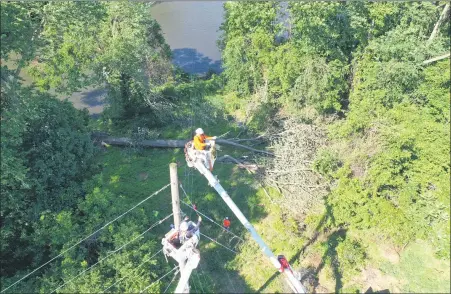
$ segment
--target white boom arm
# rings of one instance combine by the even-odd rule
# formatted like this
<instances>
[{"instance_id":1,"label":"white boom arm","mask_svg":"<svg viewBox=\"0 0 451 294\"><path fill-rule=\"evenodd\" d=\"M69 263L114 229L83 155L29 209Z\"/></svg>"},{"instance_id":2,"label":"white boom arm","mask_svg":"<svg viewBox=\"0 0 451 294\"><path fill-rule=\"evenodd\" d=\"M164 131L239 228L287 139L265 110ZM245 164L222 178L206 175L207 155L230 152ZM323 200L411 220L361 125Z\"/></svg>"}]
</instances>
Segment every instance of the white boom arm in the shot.
<instances>
[{"instance_id":1,"label":"white boom arm","mask_svg":"<svg viewBox=\"0 0 451 294\"><path fill-rule=\"evenodd\" d=\"M181 271L181 276L176 289L174 293L189 293L189 290L188 281L192 272L195 268L197 268L200 258L199 252L197 250L193 250L193 253L187 258L186 263Z\"/></svg>"},{"instance_id":2,"label":"white boom arm","mask_svg":"<svg viewBox=\"0 0 451 294\"><path fill-rule=\"evenodd\" d=\"M163 250L164 256L169 256L173 258L178 262L181 276L176 289L175 293L189 293L189 286L188 282L191 274L193 270L197 267L200 260L200 252L196 247L199 241L199 237L200 233L199 230L187 241L178 249L169 242L168 240L173 234L177 232L174 228L162 239Z\"/></svg>"},{"instance_id":3,"label":"white boom arm","mask_svg":"<svg viewBox=\"0 0 451 294\"><path fill-rule=\"evenodd\" d=\"M229 207L244 226L250 233L252 237L258 244L261 248L263 253L269 258L271 262L278 271L282 266L276 257L257 232L252 225L243 214L220 184L216 177L199 161L201 160L195 160L194 166L201 174L205 176L209 183L218 193ZM306 290L298 279L297 280L290 270L286 270L282 273L284 273L290 286L295 293L306 293Z\"/></svg>"}]
</instances>

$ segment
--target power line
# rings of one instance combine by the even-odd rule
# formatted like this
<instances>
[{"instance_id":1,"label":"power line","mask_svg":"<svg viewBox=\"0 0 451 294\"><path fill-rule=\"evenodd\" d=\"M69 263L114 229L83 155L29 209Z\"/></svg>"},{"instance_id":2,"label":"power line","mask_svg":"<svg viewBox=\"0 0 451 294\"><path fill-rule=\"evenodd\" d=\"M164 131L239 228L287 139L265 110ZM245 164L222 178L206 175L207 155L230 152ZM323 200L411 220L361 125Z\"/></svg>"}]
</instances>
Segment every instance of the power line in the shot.
<instances>
[{"instance_id":1,"label":"power line","mask_svg":"<svg viewBox=\"0 0 451 294\"><path fill-rule=\"evenodd\" d=\"M201 289L202 293L206 293L205 292L204 290L198 274L194 271L194 275L197 277L198 283Z\"/></svg>"},{"instance_id":2,"label":"power line","mask_svg":"<svg viewBox=\"0 0 451 294\"><path fill-rule=\"evenodd\" d=\"M99 260L88 268L77 275L73 278L59 286L51 292L51 293L55 292L62 287L76 279L85 273L89 272L90 271L98 264L109 257L113 254L124 248L124 247L133 242L155 227L160 224L166 220L171 216L172 216L172 213L171 213L163 219L155 223L150 227L138 236L136 237L132 240L124 244L120 247L114 251L110 251L105 257Z\"/></svg>"},{"instance_id":3,"label":"power line","mask_svg":"<svg viewBox=\"0 0 451 294\"><path fill-rule=\"evenodd\" d=\"M158 251L153 255L145 260L134 269L134 272L143 265L149 261L153 258L158 254L164 250L162 249L161 249ZM116 285L126 278L130 276L130 274L128 274L117 281L113 284L103 290L102 293L104 293L108 290L115 285Z\"/></svg>"},{"instance_id":4,"label":"power line","mask_svg":"<svg viewBox=\"0 0 451 294\"><path fill-rule=\"evenodd\" d=\"M244 240L243 239L232 232L228 230L225 230L223 226L222 226L218 223L203 213L198 210L197 208L195 209L194 210L193 206L188 204L182 200L181 201L182 203L190 208L204 217L218 226L224 230L228 233L232 235L240 240L244 242ZM191 201L189 198L182 185L180 185L181 188L185 195L188 199L191 203Z\"/></svg>"},{"instance_id":5,"label":"power line","mask_svg":"<svg viewBox=\"0 0 451 294\"><path fill-rule=\"evenodd\" d=\"M228 277L229 282L233 289L233 292L236 293L237 293L236 288L235 290L234 284L231 279L230 276L230 275L227 269L224 269L226 273L227 279ZM215 253L220 261L223 262L224 262L220 257L220 256L216 250Z\"/></svg>"},{"instance_id":6,"label":"power line","mask_svg":"<svg viewBox=\"0 0 451 294\"><path fill-rule=\"evenodd\" d=\"M140 293L142 293L154 284L156 283L168 275L176 269L179 267L177 266L176 265L173 269L161 277L157 280L153 282L148 286L139 292Z\"/></svg>"},{"instance_id":7,"label":"power line","mask_svg":"<svg viewBox=\"0 0 451 294\"><path fill-rule=\"evenodd\" d=\"M205 275L204 272L202 268L203 264L202 266L203 263L200 262L199 264L200 274L202 277L205 283L204 285L209 285L209 284L206 278L205 279Z\"/></svg>"},{"instance_id":8,"label":"power line","mask_svg":"<svg viewBox=\"0 0 451 294\"><path fill-rule=\"evenodd\" d=\"M163 293L166 293L169 288L175 279L180 270L177 270L169 284L166 288Z\"/></svg>"},{"instance_id":9,"label":"power line","mask_svg":"<svg viewBox=\"0 0 451 294\"><path fill-rule=\"evenodd\" d=\"M200 232L200 236L201 235L205 237L215 243L232 252L236 254L238 253L232 249L231 249L228 247L220 243L215 240Z\"/></svg>"},{"instance_id":10,"label":"power line","mask_svg":"<svg viewBox=\"0 0 451 294\"><path fill-rule=\"evenodd\" d=\"M83 242L97 233L102 230L110 224L122 217L149 199L155 196L167 188L171 184L167 184L167 185L163 187L159 190L155 192L151 195L145 199L140 202L136 205L124 213L117 217L111 221L110 221L100 228L93 233L77 242L77 243L73 245L69 248L65 250L61 253L55 257L41 265L37 268L17 281L0 292L1 293L5 292L7 290L23 280L28 277L35 272L56 259L62 256L67 252Z\"/></svg>"}]
</instances>

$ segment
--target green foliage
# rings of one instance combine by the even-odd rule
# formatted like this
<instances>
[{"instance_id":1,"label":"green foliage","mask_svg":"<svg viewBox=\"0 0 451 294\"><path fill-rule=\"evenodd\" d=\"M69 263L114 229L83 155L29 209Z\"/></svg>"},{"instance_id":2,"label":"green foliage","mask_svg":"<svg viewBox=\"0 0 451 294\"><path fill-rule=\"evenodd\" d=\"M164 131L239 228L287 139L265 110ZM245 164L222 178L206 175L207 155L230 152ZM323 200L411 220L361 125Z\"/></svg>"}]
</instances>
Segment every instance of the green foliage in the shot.
<instances>
[{"instance_id":1,"label":"green foliage","mask_svg":"<svg viewBox=\"0 0 451 294\"><path fill-rule=\"evenodd\" d=\"M377 228L379 233L389 236L396 244L403 244L409 240L418 238L427 239L435 245L436 253L441 256L449 256L449 248L445 250L445 243L449 241L444 232L448 226L449 208L449 145L449 67L445 67L445 62L440 62L424 67L419 64L429 57L444 51L449 47L449 41L439 38L430 46L426 46L426 33L430 25L417 15L416 5L408 5L403 8L409 16L409 21L403 16L398 25L387 33L371 41L356 61L353 86L349 99L350 105L346 120L339 122L331 128L335 138L341 138L342 142L352 142L354 151L361 148L363 164L358 162L343 150L340 159L346 164L336 172L328 172L339 181L330 198L338 224L344 224L361 229ZM357 165L364 166L363 177L355 179L353 168ZM361 143L370 139L378 143L375 150L364 150L368 145ZM423 16L435 13L429 3L421 7Z\"/></svg>"},{"instance_id":2,"label":"green foliage","mask_svg":"<svg viewBox=\"0 0 451 294\"><path fill-rule=\"evenodd\" d=\"M219 43L222 49L224 72L227 82L227 88L238 93L243 96L253 93L264 84L268 77L270 71L269 62L271 58L271 52L275 47L275 36L279 34L280 28L276 21L280 4L273 2L260 3L228 3L224 4L225 14L225 20L221 26L222 34Z\"/></svg>"},{"instance_id":3,"label":"green foliage","mask_svg":"<svg viewBox=\"0 0 451 294\"><path fill-rule=\"evenodd\" d=\"M29 2L24 3L16 2L1 2L1 18L0 41L1 39L0 54L1 58L5 61L9 59L15 54L20 56L20 62L22 66L33 58L37 48L41 44L41 40L35 41L36 37L41 31L40 23L42 20L41 12L42 14L43 3Z\"/></svg>"},{"instance_id":4,"label":"green foliage","mask_svg":"<svg viewBox=\"0 0 451 294\"><path fill-rule=\"evenodd\" d=\"M70 93L86 86L106 84L110 108L109 116L114 119L129 118L140 114L155 115L157 107L150 98L152 93L151 88L164 83L170 78L172 69L169 61L170 51L162 36L158 23L151 18L148 5L143 3L130 3L122 1L109 3L103 2L49 2L44 4L39 16L44 20L40 36L45 42L41 45L39 58L29 69L35 80L36 85L43 90L54 89L58 92Z\"/></svg>"},{"instance_id":5,"label":"green foliage","mask_svg":"<svg viewBox=\"0 0 451 294\"><path fill-rule=\"evenodd\" d=\"M292 106L300 108L310 105L314 106L320 113L336 112L341 109L342 97L347 93L347 85L344 83L346 75L346 66L337 59L328 64L324 58L312 57L304 58L303 69L295 82L291 92Z\"/></svg>"},{"instance_id":6,"label":"green foliage","mask_svg":"<svg viewBox=\"0 0 451 294\"><path fill-rule=\"evenodd\" d=\"M337 157L337 154L335 154L328 150L323 150L319 152L318 151L317 158L316 156L314 163L313 161L313 166L314 170L324 176L329 176L335 173L337 170L341 165L341 163Z\"/></svg>"},{"instance_id":7,"label":"green foliage","mask_svg":"<svg viewBox=\"0 0 451 294\"><path fill-rule=\"evenodd\" d=\"M290 3L289 8L291 18L293 38L299 42L304 46L315 48L314 50L324 56L327 56L331 60L337 59L342 60L346 60L357 47L360 43L365 44L366 40L366 29L367 23L366 14L366 5L362 2L340 3Z\"/></svg>"},{"instance_id":8,"label":"green foliage","mask_svg":"<svg viewBox=\"0 0 451 294\"><path fill-rule=\"evenodd\" d=\"M40 234L40 224L36 222L44 211L56 213L67 207L73 207L83 192L81 183L92 175L94 166L92 162L94 154L94 149L87 129L88 117L87 113L77 110L68 102L60 101L46 95L35 94L28 89L19 89L18 95L22 97L22 102L16 107L8 109L2 112L1 136L2 168L2 202L1 214L2 226L2 259L5 263L2 269L2 274L10 275L32 262L39 263L44 256L39 250L44 244L34 241ZM39 253L33 254L37 249Z\"/></svg>"},{"instance_id":9,"label":"green foliage","mask_svg":"<svg viewBox=\"0 0 451 294\"><path fill-rule=\"evenodd\" d=\"M338 259L340 263L340 269L343 275L344 279L348 279L353 276L358 274L361 269L364 268L366 261L366 255L365 250L359 242L348 237L339 243L336 249Z\"/></svg>"}]
</instances>

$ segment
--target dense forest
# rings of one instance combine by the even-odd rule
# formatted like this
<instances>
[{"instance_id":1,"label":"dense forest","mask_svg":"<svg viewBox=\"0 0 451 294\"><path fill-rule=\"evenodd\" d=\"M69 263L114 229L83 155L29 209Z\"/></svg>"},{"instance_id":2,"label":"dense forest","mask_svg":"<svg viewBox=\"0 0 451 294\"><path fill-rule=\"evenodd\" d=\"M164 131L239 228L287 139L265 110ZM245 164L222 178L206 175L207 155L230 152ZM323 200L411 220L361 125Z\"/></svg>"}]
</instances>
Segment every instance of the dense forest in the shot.
<instances>
[{"instance_id":1,"label":"dense forest","mask_svg":"<svg viewBox=\"0 0 451 294\"><path fill-rule=\"evenodd\" d=\"M167 262L160 252L162 238L172 222L168 163L179 162L179 178L187 194L183 198L220 223L225 215L232 219L232 232L243 239L241 243L207 220L201 230L213 239L200 238L201 264L190 279L191 292L285 292L289 291L248 234L200 174L184 165L183 149L143 149L138 144L123 148L98 144L91 134L98 131L139 141L145 139L190 139L196 127L275 154L271 157L222 145L219 155L228 154L258 168L250 171L228 163L216 163L214 172L233 199L276 253L284 253L310 292L364 292L369 289L396 292L450 292L450 4L445 2L226 2L218 43L222 56L223 72L192 76L171 63L171 51L158 24L151 16L152 3L119 1L27 2L1 2L1 255L1 293L72 292L139 292L158 293L174 291L173 261ZM100 118L93 118L63 98L86 87L105 87L108 104ZM196 213L182 206L182 212L195 219ZM23 73L32 77L33 83L24 82Z\"/></svg>"}]
</instances>

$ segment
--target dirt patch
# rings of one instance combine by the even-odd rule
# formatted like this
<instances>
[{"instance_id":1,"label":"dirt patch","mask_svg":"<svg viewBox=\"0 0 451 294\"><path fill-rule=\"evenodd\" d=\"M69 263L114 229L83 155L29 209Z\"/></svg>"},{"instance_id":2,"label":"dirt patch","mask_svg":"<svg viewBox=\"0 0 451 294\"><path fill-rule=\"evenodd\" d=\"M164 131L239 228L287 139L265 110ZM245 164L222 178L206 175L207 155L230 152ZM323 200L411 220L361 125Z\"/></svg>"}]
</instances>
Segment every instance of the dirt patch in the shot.
<instances>
[{"instance_id":1,"label":"dirt patch","mask_svg":"<svg viewBox=\"0 0 451 294\"><path fill-rule=\"evenodd\" d=\"M314 293L331 293L334 292L330 290L325 287L321 286L323 285L318 285L315 289Z\"/></svg>"},{"instance_id":2,"label":"dirt patch","mask_svg":"<svg viewBox=\"0 0 451 294\"><path fill-rule=\"evenodd\" d=\"M389 290L391 293L396 292L401 292L401 289L399 288L400 282L399 280L392 276L384 274L379 270L371 267L366 267L362 272L360 276L353 281L354 283L358 284L363 285L362 292L364 292L371 287L372 290L375 291Z\"/></svg>"},{"instance_id":3,"label":"dirt patch","mask_svg":"<svg viewBox=\"0 0 451 294\"><path fill-rule=\"evenodd\" d=\"M363 178L366 172L364 167L362 163L354 163L350 166L353 176L357 178Z\"/></svg>"},{"instance_id":4,"label":"dirt patch","mask_svg":"<svg viewBox=\"0 0 451 294\"><path fill-rule=\"evenodd\" d=\"M381 245L379 248L382 257L383 257L389 261L393 264L398 264L399 262L400 257L396 250L391 246L385 245Z\"/></svg>"},{"instance_id":5,"label":"dirt patch","mask_svg":"<svg viewBox=\"0 0 451 294\"><path fill-rule=\"evenodd\" d=\"M314 253L308 256L303 259L302 264L305 266L311 266L316 269L317 268L318 268L322 260L322 259L321 255L317 253Z\"/></svg>"}]
</instances>

